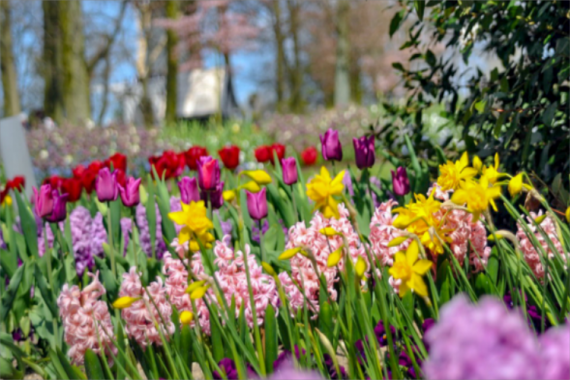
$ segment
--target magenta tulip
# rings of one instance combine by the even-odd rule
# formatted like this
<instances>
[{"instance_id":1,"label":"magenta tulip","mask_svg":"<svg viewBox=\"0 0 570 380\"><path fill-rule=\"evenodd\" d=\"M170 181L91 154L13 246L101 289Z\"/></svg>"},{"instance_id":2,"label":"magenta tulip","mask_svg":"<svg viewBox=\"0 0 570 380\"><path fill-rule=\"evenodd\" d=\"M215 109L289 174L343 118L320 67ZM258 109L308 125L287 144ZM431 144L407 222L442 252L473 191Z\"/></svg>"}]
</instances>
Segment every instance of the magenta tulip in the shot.
<instances>
[{"instance_id":1,"label":"magenta tulip","mask_svg":"<svg viewBox=\"0 0 570 380\"><path fill-rule=\"evenodd\" d=\"M281 161L283 177L284 184L291 185L297 183L298 179L298 175L296 161L294 157L288 157L290 158L285 158Z\"/></svg>"},{"instance_id":2,"label":"magenta tulip","mask_svg":"<svg viewBox=\"0 0 570 380\"><path fill-rule=\"evenodd\" d=\"M338 131L332 129L328 129L324 135L320 135L322 153L324 160L334 160L341 161L343 156L342 149L339 139L338 135Z\"/></svg>"},{"instance_id":3,"label":"magenta tulip","mask_svg":"<svg viewBox=\"0 0 570 380\"><path fill-rule=\"evenodd\" d=\"M67 215L66 206L68 198L68 194L60 194L56 189L52 190L53 206L52 212L45 219L53 223L58 223L64 220Z\"/></svg>"},{"instance_id":4,"label":"magenta tulip","mask_svg":"<svg viewBox=\"0 0 570 380\"><path fill-rule=\"evenodd\" d=\"M141 178L136 179L132 177L129 177L126 182L125 187L118 185L120 196L123 203L126 207L132 207L137 206L140 202L140 196L139 189L141 181Z\"/></svg>"},{"instance_id":5,"label":"magenta tulip","mask_svg":"<svg viewBox=\"0 0 570 380\"><path fill-rule=\"evenodd\" d=\"M34 186L33 191L33 196L34 208L35 212L38 217L43 218L49 215L53 210L53 204L54 202L52 192L52 188L50 184L46 184L41 186L39 192Z\"/></svg>"},{"instance_id":6,"label":"magenta tulip","mask_svg":"<svg viewBox=\"0 0 570 380\"><path fill-rule=\"evenodd\" d=\"M198 164L198 180L201 191L212 191L216 189L220 182L220 170L218 160L213 158L209 156L199 157Z\"/></svg>"},{"instance_id":7,"label":"magenta tulip","mask_svg":"<svg viewBox=\"0 0 570 380\"><path fill-rule=\"evenodd\" d=\"M401 196L405 195L410 192L410 185L409 180L406 169L400 166L395 173L392 169L391 172L392 176L393 188L395 194Z\"/></svg>"},{"instance_id":8,"label":"magenta tulip","mask_svg":"<svg viewBox=\"0 0 570 380\"><path fill-rule=\"evenodd\" d=\"M356 164L359 169L369 168L373 166L375 162L375 136L371 135L373 136L368 137L364 136L358 139L353 137L353 143L355 151Z\"/></svg>"},{"instance_id":9,"label":"magenta tulip","mask_svg":"<svg viewBox=\"0 0 570 380\"><path fill-rule=\"evenodd\" d=\"M105 167L100 170L96 179L95 188L97 196L100 202L113 201L117 199L118 195L118 185L116 179L116 172L111 174L110 170Z\"/></svg>"},{"instance_id":10,"label":"magenta tulip","mask_svg":"<svg viewBox=\"0 0 570 380\"><path fill-rule=\"evenodd\" d=\"M247 201L247 205L249 213L252 219L256 220L260 220L266 217L268 213L268 206L266 196L266 188L264 188L257 193L252 193L246 190Z\"/></svg>"},{"instance_id":11,"label":"magenta tulip","mask_svg":"<svg viewBox=\"0 0 570 380\"><path fill-rule=\"evenodd\" d=\"M178 182L178 186L180 191L181 199L183 203L188 204L191 202L196 202L200 200L200 196L197 182L196 178L184 177Z\"/></svg>"}]
</instances>

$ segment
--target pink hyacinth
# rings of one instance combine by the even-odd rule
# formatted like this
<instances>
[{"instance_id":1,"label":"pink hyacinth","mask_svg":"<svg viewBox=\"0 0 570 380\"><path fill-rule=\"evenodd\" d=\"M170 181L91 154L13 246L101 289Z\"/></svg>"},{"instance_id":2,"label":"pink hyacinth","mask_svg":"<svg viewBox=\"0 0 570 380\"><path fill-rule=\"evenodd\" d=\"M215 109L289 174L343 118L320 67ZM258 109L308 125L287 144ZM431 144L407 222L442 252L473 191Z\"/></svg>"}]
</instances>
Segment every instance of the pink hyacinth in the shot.
<instances>
[{"instance_id":1,"label":"pink hyacinth","mask_svg":"<svg viewBox=\"0 0 570 380\"><path fill-rule=\"evenodd\" d=\"M372 253L380 259L382 264L390 266L393 265L393 256L399 251L405 250L409 244L409 240L396 247L388 247L388 243L395 238L403 235L403 232L392 225L396 217L392 213L392 208L398 204L393 200L389 200L381 204L375 211L370 224L370 233L369 238L372 244L371 249Z\"/></svg>"},{"instance_id":2,"label":"pink hyacinth","mask_svg":"<svg viewBox=\"0 0 570 380\"><path fill-rule=\"evenodd\" d=\"M217 241L214 249L214 253L216 257L214 261L219 269L215 274L217 280L228 305L232 303L233 296L236 307L235 314L239 318L240 309L243 304L246 321L251 329L254 324L252 306L250 302L244 259L244 255L242 251L234 252L230 247L231 236L225 235L222 241ZM263 273L261 267L256 260L254 255L250 253L250 248L247 244L245 247L245 255L249 269L251 285L257 319L256 324L263 325L266 308L270 304L277 310L279 301L276 284L272 276Z\"/></svg>"},{"instance_id":3,"label":"pink hyacinth","mask_svg":"<svg viewBox=\"0 0 570 380\"><path fill-rule=\"evenodd\" d=\"M94 280L82 290L76 285L70 287L65 284L57 300L60 315L64 329L64 340L70 347L68 354L74 364L79 365L83 364L86 350L90 349L97 354L103 353L117 355L117 349L113 344L114 338L113 326L108 309L107 304L99 299L106 291L102 284L98 281L99 271L95 274L87 273Z\"/></svg>"},{"instance_id":4,"label":"pink hyacinth","mask_svg":"<svg viewBox=\"0 0 570 380\"><path fill-rule=\"evenodd\" d=\"M319 273L317 274L310 260L299 254L291 259L291 279L288 273L282 272L279 276L294 312L304 306L304 298L295 285L302 286L306 296L311 303L312 310L317 311L319 307L318 303L320 286L319 281L319 274L324 275L326 281L328 292L334 301L337 297L337 292L334 288L334 284L338 281L338 270L344 268L344 260L341 260L337 266L329 268L327 264L328 256L343 244L343 236L325 236L319 231L326 227L331 227L336 231L343 234L348 242L349 254L354 264L360 256L368 263L365 247L359 239L348 218L349 213L344 204L338 206L340 219L331 218L327 219L319 212L315 213L309 227L305 226L304 222L300 222L291 227L289 231L289 238L286 248L303 247L315 257Z\"/></svg>"},{"instance_id":5,"label":"pink hyacinth","mask_svg":"<svg viewBox=\"0 0 570 380\"><path fill-rule=\"evenodd\" d=\"M516 235L520 242L521 248L525 259L537 278L543 278L545 273L540 257L541 253L538 252L530 238L526 234L524 230L520 224L516 224L518 229ZM544 232L552 242L556 251L560 254L564 261L567 260L558 237L555 224L550 217L546 217L540 224L540 226L544 231ZM551 249L546 240L538 229L534 225L531 219L535 219L543 215L542 209L538 214L531 212L530 215L531 218L527 217L529 221L528 226L531 232L535 235L536 239L547 254L549 259L553 259L556 255Z\"/></svg>"},{"instance_id":6,"label":"pink hyacinth","mask_svg":"<svg viewBox=\"0 0 570 380\"><path fill-rule=\"evenodd\" d=\"M123 274L123 281L120 289L119 296L140 297L143 298L133 303L130 307L126 308L121 311L122 318L124 319L127 335L137 341L144 350L150 342L158 345L162 345L160 334L155 326L158 325L162 332L167 338L174 333L175 327L171 320L172 309L170 304L166 298L166 290L162 283L162 279L159 277L147 287L148 293L143 289L140 278L140 273L137 273L136 267L131 267L129 272ZM149 294L154 302L150 301Z\"/></svg>"},{"instance_id":7,"label":"pink hyacinth","mask_svg":"<svg viewBox=\"0 0 570 380\"><path fill-rule=\"evenodd\" d=\"M172 257L170 253L166 253L164 257L164 265L162 271L166 278L165 283L165 288L171 303L175 306L179 313L183 311L189 311L194 312L189 295L185 291L188 285L188 274L186 267L188 264L188 259L184 259L183 262L179 259ZM200 323L200 326L206 334L210 334L210 328L209 311L203 299L197 299L195 303L198 313L197 317ZM209 277L204 272L200 254L196 254L192 256L191 271L200 280L207 280ZM194 320L190 326L194 327Z\"/></svg>"}]
</instances>

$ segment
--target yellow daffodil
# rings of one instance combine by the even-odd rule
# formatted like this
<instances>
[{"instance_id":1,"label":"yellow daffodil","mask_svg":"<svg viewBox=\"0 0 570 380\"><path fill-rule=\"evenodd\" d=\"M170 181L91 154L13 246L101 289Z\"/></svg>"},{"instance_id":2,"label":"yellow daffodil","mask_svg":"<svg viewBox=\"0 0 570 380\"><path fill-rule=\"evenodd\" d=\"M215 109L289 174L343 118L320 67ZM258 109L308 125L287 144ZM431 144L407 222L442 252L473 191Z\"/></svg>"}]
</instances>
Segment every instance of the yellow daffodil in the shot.
<instances>
[{"instance_id":1,"label":"yellow daffodil","mask_svg":"<svg viewBox=\"0 0 570 380\"><path fill-rule=\"evenodd\" d=\"M186 310L181 313L179 318L181 323L184 325L189 325L192 321L194 317L193 313L189 311Z\"/></svg>"},{"instance_id":2,"label":"yellow daffodil","mask_svg":"<svg viewBox=\"0 0 570 380\"><path fill-rule=\"evenodd\" d=\"M341 233L337 232L334 228L330 227L324 227L319 230L320 233L328 237L333 236L341 235Z\"/></svg>"},{"instance_id":3,"label":"yellow daffodil","mask_svg":"<svg viewBox=\"0 0 570 380\"><path fill-rule=\"evenodd\" d=\"M196 281L192 283L186 288L185 293L190 294L196 289L204 285L207 282L204 280L199 280L201 281Z\"/></svg>"},{"instance_id":4,"label":"yellow daffodil","mask_svg":"<svg viewBox=\"0 0 570 380\"><path fill-rule=\"evenodd\" d=\"M229 202L231 202L236 196L236 194L234 190L226 190L225 192L224 190L222 194L224 201Z\"/></svg>"},{"instance_id":5,"label":"yellow daffodil","mask_svg":"<svg viewBox=\"0 0 570 380\"><path fill-rule=\"evenodd\" d=\"M187 204L181 202L182 207L181 211L172 212L168 214L169 218L175 223L183 226L179 235L179 243L182 244L189 241L189 247L191 251L199 251L198 239L206 248L211 248L211 244L214 240L214 236L208 231L214 228L212 221L207 216L207 210L203 201L189 203Z\"/></svg>"},{"instance_id":6,"label":"yellow daffodil","mask_svg":"<svg viewBox=\"0 0 570 380\"><path fill-rule=\"evenodd\" d=\"M342 246L330 254L327 260L327 267L333 267L337 265L340 261L342 259L343 251L343 246Z\"/></svg>"},{"instance_id":7,"label":"yellow daffodil","mask_svg":"<svg viewBox=\"0 0 570 380\"><path fill-rule=\"evenodd\" d=\"M364 260L362 256L359 256L355 265L355 271L358 277L361 278L362 278L367 269L367 264L365 260Z\"/></svg>"},{"instance_id":8,"label":"yellow daffodil","mask_svg":"<svg viewBox=\"0 0 570 380\"><path fill-rule=\"evenodd\" d=\"M250 171L246 171L242 172L242 173L250 178L258 184L261 185L266 185L272 182L271 176L265 171L263 170L252 170Z\"/></svg>"},{"instance_id":9,"label":"yellow daffodil","mask_svg":"<svg viewBox=\"0 0 570 380\"><path fill-rule=\"evenodd\" d=\"M141 299L141 297L133 297L125 296L120 298L113 302L112 306L116 309L124 309L130 307L135 302Z\"/></svg>"},{"instance_id":10,"label":"yellow daffodil","mask_svg":"<svg viewBox=\"0 0 570 380\"><path fill-rule=\"evenodd\" d=\"M389 272L392 277L397 280L402 279L399 289L399 293L400 297L404 297L409 290L412 290L420 296L425 297L428 295L428 289L422 277L433 265L431 261L423 259L418 260L419 254L419 244L414 240L409 246L405 254L401 252L396 253L394 263Z\"/></svg>"},{"instance_id":11,"label":"yellow daffodil","mask_svg":"<svg viewBox=\"0 0 570 380\"><path fill-rule=\"evenodd\" d=\"M461 185L463 186L452 194L451 201L456 204L461 205L467 204L467 210L473 214L473 223L479 220L480 214L487 210L490 204L494 210L497 211L497 207L494 200L502 195L500 186L489 186L490 182L487 177L483 176L478 183L474 181L468 181Z\"/></svg>"},{"instance_id":12,"label":"yellow daffodil","mask_svg":"<svg viewBox=\"0 0 570 380\"><path fill-rule=\"evenodd\" d=\"M288 260L292 258L303 249L300 247L294 247L296 248L292 248L285 251L277 258L280 260Z\"/></svg>"},{"instance_id":13,"label":"yellow daffodil","mask_svg":"<svg viewBox=\"0 0 570 380\"><path fill-rule=\"evenodd\" d=\"M320 210L325 218L335 217L337 220L340 216L338 210L338 203L334 198L334 196L341 196L344 187L342 181L345 174L344 170L339 173L333 180L325 167L322 167L320 174L316 175L307 185L307 196L311 199L316 202L314 210Z\"/></svg>"},{"instance_id":14,"label":"yellow daffodil","mask_svg":"<svg viewBox=\"0 0 570 380\"><path fill-rule=\"evenodd\" d=\"M443 254L444 251L443 244L452 242L452 238L447 235L454 230L448 229L444 229L440 226L432 226L420 236L420 240L423 246L428 249L434 254Z\"/></svg>"},{"instance_id":15,"label":"yellow daffodil","mask_svg":"<svg viewBox=\"0 0 570 380\"><path fill-rule=\"evenodd\" d=\"M276 276L276 273L272 266L269 263L265 262L261 262L261 264L263 268L268 274L272 276Z\"/></svg>"},{"instance_id":16,"label":"yellow daffodil","mask_svg":"<svg viewBox=\"0 0 570 380\"><path fill-rule=\"evenodd\" d=\"M449 161L445 164L439 166L440 176L437 180L437 182L441 187L443 191L454 190L458 188L463 181L473 178L477 174L477 170L468 166L469 164L469 159L466 151L456 163Z\"/></svg>"},{"instance_id":17,"label":"yellow daffodil","mask_svg":"<svg viewBox=\"0 0 570 380\"><path fill-rule=\"evenodd\" d=\"M410 203L404 207L399 207L393 210L394 213L398 213L398 217L394 221L393 225L397 228L402 229L407 229L409 232L420 236L429 229L430 226L436 226L440 223L435 214L441 209L441 202L434 199L435 192L434 192L427 198L421 194L415 194L416 201Z\"/></svg>"},{"instance_id":18,"label":"yellow daffodil","mask_svg":"<svg viewBox=\"0 0 570 380\"><path fill-rule=\"evenodd\" d=\"M239 189L244 189L252 193L257 193L262 190L261 189L261 188L257 182L253 181L248 181L248 182L240 186Z\"/></svg>"},{"instance_id":19,"label":"yellow daffodil","mask_svg":"<svg viewBox=\"0 0 570 380\"><path fill-rule=\"evenodd\" d=\"M201 287L199 287L191 292L190 297L192 300L196 300L204 297L206 293L210 286L209 284Z\"/></svg>"},{"instance_id":20,"label":"yellow daffodil","mask_svg":"<svg viewBox=\"0 0 570 380\"><path fill-rule=\"evenodd\" d=\"M497 152L494 157L494 165L492 166L483 167L482 173L484 178L485 177L486 177L489 183L493 184L497 182L501 177L505 176L505 174L499 172L499 156Z\"/></svg>"},{"instance_id":21,"label":"yellow daffodil","mask_svg":"<svg viewBox=\"0 0 570 380\"><path fill-rule=\"evenodd\" d=\"M570 223L570 208L569 206L566 210L565 215L567 222Z\"/></svg>"},{"instance_id":22,"label":"yellow daffodil","mask_svg":"<svg viewBox=\"0 0 570 380\"><path fill-rule=\"evenodd\" d=\"M483 164L481 160L478 156L474 156L473 161L473 168L477 170L477 172L481 172L483 165Z\"/></svg>"},{"instance_id":23,"label":"yellow daffodil","mask_svg":"<svg viewBox=\"0 0 570 380\"><path fill-rule=\"evenodd\" d=\"M511 196L512 197L513 197L521 192L523 187L523 173L520 173L510 179L508 186L508 190Z\"/></svg>"}]
</instances>

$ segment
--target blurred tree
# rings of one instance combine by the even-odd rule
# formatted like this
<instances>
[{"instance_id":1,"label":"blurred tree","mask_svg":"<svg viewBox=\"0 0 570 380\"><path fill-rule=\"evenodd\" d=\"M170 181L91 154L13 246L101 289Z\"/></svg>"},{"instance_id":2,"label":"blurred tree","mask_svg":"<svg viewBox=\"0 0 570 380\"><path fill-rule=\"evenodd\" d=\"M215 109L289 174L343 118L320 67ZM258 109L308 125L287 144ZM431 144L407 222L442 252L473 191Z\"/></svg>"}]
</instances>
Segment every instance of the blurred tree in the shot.
<instances>
[{"instance_id":1,"label":"blurred tree","mask_svg":"<svg viewBox=\"0 0 570 380\"><path fill-rule=\"evenodd\" d=\"M336 9L336 21L335 21L337 41L336 46L335 83L334 92L334 106L347 106L350 100L350 88L349 57L350 53L349 40L349 21L350 3L346 0L337 0Z\"/></svg>"},{"instance_id":2,"label":"blurred tree","mask_svg":"<svg viewBox=\"0 0 570 380\"><path fill-rule=\"evenodd\" d=\"M11 17L10 0L0 1L0 70L2 73L2 87L4 95L4 108L3 113L5 117L19 114L21 110L18 90L16 70L15 69L12 42Z\"/></svg>"},{"instance_id":3,"label":"blurred tree","mask_svg":"<svg viewBox=\"0 0 570 380\"><path fill-rule=\"evenodd\" d=\"M287 0L287 4L289 16L289 33L293 46L292 54L293 54L292 64L289 69L290 94L289 107L291 111L295 113L302 112L304 107L302 95L303 69L301 65L301 53L299 37L300 29L300 17L301 5L299 1L295 0Z\"/></svg>"},{"instance_id":4,"label":"blurred tree","mask_svg":"<svg viewBox=\"0 0 570 380\"><path fill-rule=\"evenodd\" d=\"M166 46L167 62L166 91L166 102L165 121L168 123L174 122L176 118L177 97L178 59L176 49L178 42L178 37L173 30L166 30L167 38ZM165 6L165 14L166 18L174 20L179 16L179 2L174 0L167 0Z\"/></svg>"}]
</instances>

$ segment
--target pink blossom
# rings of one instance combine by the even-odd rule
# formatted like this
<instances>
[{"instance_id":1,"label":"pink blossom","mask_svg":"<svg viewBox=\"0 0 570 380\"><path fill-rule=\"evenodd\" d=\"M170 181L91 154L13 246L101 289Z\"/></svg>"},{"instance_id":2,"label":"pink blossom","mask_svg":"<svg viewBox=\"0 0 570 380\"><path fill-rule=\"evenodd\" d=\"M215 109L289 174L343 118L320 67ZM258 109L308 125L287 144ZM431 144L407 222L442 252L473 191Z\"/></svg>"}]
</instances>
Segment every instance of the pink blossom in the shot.
<instances>
[{"instance_id":1,"label":"pink blossom","mask_svg":"<svg viewBox=\"0 0 570 380\"><path fill-rule=\"evenodd\" d=\"M94 280L81 291L76 285L70 287L65 284L57 300L60 315L64 329L64 340L70 347L68 354L74 364L79 365L83 364L85 352L90 349L97 354L101 354L102 350L109 356L110 352L117 356L117 349L114 345L113 327L107 305L104 301L98 299L107 292L98 279L99 271L95 274L87 273Z\"/></svg>"},{"instance_id":2,"label":"pink blossom","mask_svg":"<svg viewBox=\"0 0 570 380\"><path fill-rule=\"evenodd\" d=\"M360 241L348 218L349 213L344 204L338 206L340 219L331 218L327 219L319 212L315 213L309 227L305 226L304 222L300 222L291 227L289 231L289 238L286 248L303 247L314 256L318 270L317 274L311 260L299 254L291 259L291 277L286 273L281 273L279 276L294 312L304 306L304 298L295 284L301 286L313 310L318 312L319 307L318 303L320 286L319 275L324 275L329 295L335 301L337 297L337 292L334 288L334 284L338 281L338 270L344 269L344 258L337 266L329 268L327 264L328 256L343 245L343 236L325 236L319 231L326 227L331 227L345 237L348 244L349 254L354 264L360 256L369 264L364 245Z\"/></svg>"},{"instance_id":3,"label":"pink blossom","mask_svg":"<svg viewBox=\"0 0 570 380\"><path fill-rule=\"evenodd\" d=\"M537 278L544 278L544 268L541 262L540 254L537 250L531 239L526 234L524 230L520 224L516 224L518 229L516 235L520 242L521 248L525 259ZM548 237L552 242L556 251L560 254L564 261L566 261L566 257L559 239L554 222L550 217L546 217L540 224L540 226ZM530 217L527 217L528 222L528 227L535 236L540 245L547 254L549 259L553 259L555 255L540 231L535 227L531 219L535 219L543 214L542 209L538 214L531 212Z\"/></svg>"},{"instance_id":4,"label":"pink blossom","mask_svg":"<svg viewBox=\"0 0 570 380\"><path fill-rule=\"evenodd\" d=\"M126 308L121 311L122 318L124 319L127 335L137 341L144 350L150 342L158 345L162 345L161 337L156 325L158 325L163 335L167 338L174 333L175 329L174 325L171 320L172 309L170 304L166 298L166 289L163 285L162 281L159 277L147 287L148 294L144 289L141 283L140 274L136 272L136 267L131 267L129 272L123 274L123 281L120 289L119 296L140 297L143 298L133 303L130 307ZM152 298L152 302L149 297L149 293Z\"/></svg>"},{"instance_id":5,"label":"pink blossom","mask_svg":"<svg viewBox=\"0 0 570 380\"><path fill-rule=\"evenodd\" d=\"M390 266L393 265L393 256L399 251L405 250L409 244L409 241L405 242L398 246L394 247L388 247L388 243L395 238L403 235L403 231L398 229L393 226L393 222L396 218L392 213L392 208L398 204L393 200L389 200L381 204L375 211L370 224L370 233L369 238L372 244L371 249L373 254L377 256L381 261L382 264Z\"/></svg>"}]
</instances>

